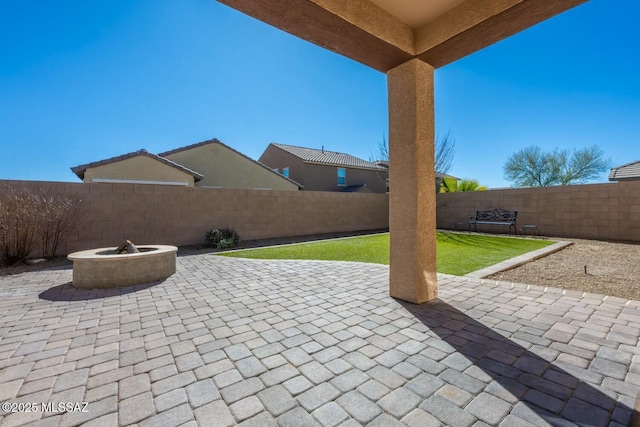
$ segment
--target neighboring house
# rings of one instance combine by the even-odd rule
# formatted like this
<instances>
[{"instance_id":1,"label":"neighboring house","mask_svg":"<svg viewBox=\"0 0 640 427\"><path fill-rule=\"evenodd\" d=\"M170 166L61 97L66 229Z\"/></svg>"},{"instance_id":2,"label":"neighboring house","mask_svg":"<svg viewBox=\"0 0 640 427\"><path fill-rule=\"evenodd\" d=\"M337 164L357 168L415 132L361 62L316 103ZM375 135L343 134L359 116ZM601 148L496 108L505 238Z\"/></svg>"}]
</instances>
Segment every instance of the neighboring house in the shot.
<instances>
[{"instance_id":1,"label":"neighboring house","mask_svg":"<svg viewBox=\"0 0 640 427\"><path fill-rule=\"evenodd\" d=\"M192 187L203 178L201 174L143 149L138 151L70 168L84 183L98 182L155 184L174 185Z\"/></svg>"},{"instance_id":2,"label":"neighboring house","mask_svg":"<svg viewBox=\"0 0 640 427\"><path fill-rule=\"evenodd\" d=\"M385 193L387 189L386 179L388 172L386 168L348 154L319 149L308 148L275 143L271 143L260 157L259 161L275 171L304 185L304 190L317 191L362 192Z\"/></svg>"},{"instance_id":3,"label":"neighboring house","mask_svg":"<svg viewBox=\"0 0 640 427\"><path fill-rule=\"evenodd\" d=\"M299 183L290 178L282 176L263 164L252 159L224 144L217 139L213 139L158 154L160 156L201 173L203 177L195 186L202 187L240 188L282 190L297 190L302 187Z\"/></svg>"},{"instance_id":4,"label":"neighboring house","mask_svg":"<svg viewBox=\"0 0 640 427\"><path fill-rule=\"evenodd\" d=\"M282 190L297 191L302 185L273 171L268 167L231 148L217 140L213 139L156 155L143 150L71 168L74 173L84 182L103 182L176 185L194 187L243 188L248 189Z\"/></svg>"},{"instance_id":5,"label":"neighboring house","mask_svg":"<svg viewBox=\"0 0 640 427\"><path fill-rule=\"evenodd\" d=\"M640 161L636 161L626 164L612 168L609 175L609 181L619 181L640 180Z\"/></svg>"},{"instance_id":6,"label":"neighboring house","mask_svg":"<svg viewBox=\"0 0 640 427\"><path fill-rule=\"evenodd\" d=\"M389 161L387 160L377 160L373 163L379 166L383 167L386 169L390 168L389 167Z\"/></svg>"},{"instance_id":7,"label":"neighboring house","mask_svg":"<svg viewBox=\"0 0 640 427\"><path fill-rule=\"evenodd\" d=\"M455 180L456 182L460 180L461 179L447 174L439 173L441 172L436 172L435 174L436 186L436 193L440 192L440 188L443 180L446 178L446 179ZM386 169L390 168L389 167L389 161L387 160L376 160L374 163L379 166L383 167Z\"/></svg>"}]
</instances>

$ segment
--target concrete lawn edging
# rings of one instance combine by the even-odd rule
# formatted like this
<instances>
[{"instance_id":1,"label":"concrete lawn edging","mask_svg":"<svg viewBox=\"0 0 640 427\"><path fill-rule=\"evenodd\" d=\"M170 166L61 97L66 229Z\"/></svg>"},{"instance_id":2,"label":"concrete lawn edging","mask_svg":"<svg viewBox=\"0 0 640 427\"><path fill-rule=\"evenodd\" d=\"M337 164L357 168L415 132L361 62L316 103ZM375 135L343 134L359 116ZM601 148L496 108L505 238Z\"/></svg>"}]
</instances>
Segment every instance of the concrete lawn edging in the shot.
<instances>
[{"instance_id":1,"label":"concrete lawn edging","mask_svg":"<svg viewBox=\"0 0 640 427\"><path fill-rule=\"evenodd\" d=\"M501 262L485 268L466 274L464 277L483 279L494 274L513 269L520 266L559 251L573 244L573 242L567 241L559 241L551 245Z\"/></svg>"}]
</instances>

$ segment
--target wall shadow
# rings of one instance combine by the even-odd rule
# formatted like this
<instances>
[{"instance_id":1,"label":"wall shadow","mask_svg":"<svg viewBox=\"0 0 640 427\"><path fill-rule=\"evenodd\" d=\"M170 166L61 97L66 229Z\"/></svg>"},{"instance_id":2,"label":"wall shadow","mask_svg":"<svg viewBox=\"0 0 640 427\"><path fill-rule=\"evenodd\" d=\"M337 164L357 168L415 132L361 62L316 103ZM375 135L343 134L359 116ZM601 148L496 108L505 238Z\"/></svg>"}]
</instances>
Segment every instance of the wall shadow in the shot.
<instances>
[{"instance_id":1,"label":"wall shadow","mask_svg":"<svg viewBox=\"0 0 640 427\"><path fill-rule=\"evenodd\" d=\"M72 282L68 282L61 285L55 286L44 291L39 294L39 298L48 301L78 301L100 299L112 297L116 297L136 292L156 286L166 281L162 280L139 285L125 287L106 289L78 289L72 286Z\"/></svg>"},{"instance_id":2,"label":"wall shadow","mask_svg":"<svg viewBox=\"0 0 640 427\"><path fill-rule=\"evenodd\" d=\"M514 396L522 403L514 414L534 424L557 426L592 426L629 425L633 414L633 409L609 396L586 382L496 332L443 301L437 300L420 305L411 304L400 300L396 300L434 333Z\"/></svg>"}]
</instances>

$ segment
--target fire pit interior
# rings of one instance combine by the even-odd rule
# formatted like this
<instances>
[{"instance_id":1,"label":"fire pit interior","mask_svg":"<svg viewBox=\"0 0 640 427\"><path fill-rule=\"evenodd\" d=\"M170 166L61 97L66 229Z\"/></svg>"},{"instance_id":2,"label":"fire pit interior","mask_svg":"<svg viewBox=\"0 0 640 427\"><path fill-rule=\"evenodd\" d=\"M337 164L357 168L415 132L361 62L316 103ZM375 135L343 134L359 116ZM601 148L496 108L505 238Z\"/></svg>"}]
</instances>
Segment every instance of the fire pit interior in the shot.
<instances>
[{"instance_id":1,"label":"fire pit interior","mask_svg":"<svg viewBox=\"0 0 640 427\"><path fill-rule=\"evenodd\" d=\"M138 285L164 279L176 272L176 259L177 247L166 245L148 245L136 246L127 241L118 248L100 248L76 252L68 255L68 259L73 261L73 286L80 289L112 288Z\"/></svg>"}]
</instances>

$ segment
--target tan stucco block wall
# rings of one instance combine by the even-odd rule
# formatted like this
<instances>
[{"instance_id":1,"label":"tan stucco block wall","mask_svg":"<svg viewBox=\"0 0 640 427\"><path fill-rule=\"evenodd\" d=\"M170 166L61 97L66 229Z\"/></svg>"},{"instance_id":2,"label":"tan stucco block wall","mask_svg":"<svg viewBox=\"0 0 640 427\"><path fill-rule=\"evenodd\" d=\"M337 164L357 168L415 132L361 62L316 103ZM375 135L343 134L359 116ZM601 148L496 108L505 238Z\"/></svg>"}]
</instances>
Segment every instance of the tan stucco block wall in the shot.
<instances>
[{"instance_id":1,"label":"tan stucco block wall","mask_svg":"<svg viewBox=\"0 0 640 427\"><path fill-rule=\"evenodd\" d=\"M141 155L120 161L87 169L84 176L84 183L91 183L96 178L117 179L122 179L148 181L161 181L186 182L188 186L194 187L194 176L145 155Z\"/></svg>"},{"instance_id":2,"label":"tan stucco block wall","mask_svg":"<svg viewBox=\"0 0 640 427\"><path fill-rule=\"evenodd\" d=\"M0 180L0 197L7 184L16 189L45 189L50 192L60 192L81 195L86 202L83 227L71 235L59 248L59 255L94 248L117 246L128 238L138 245L156 244L181 245L204 243L207 229L226 227L234 228L242 238L248 240L277 237L368 230L379 230L388 228L388 196L384 194L335 193L294 191L204 188L133 184L36 182Z\"/></svg>"},{"instance_id":3,"label":"tan stucco block wall","mask_svg":"<svg viewBox=\"0 0 640 427\"><path fill-rule=\"evenodd\" d=\"M164 185L74 183L0 180L0 196L6 188L42 190L52 193L80 194L86 202L83 227L71 235L59 248L59 254L100 247L118 246L126 238L137 244L163 244L178 245L202 243L207 230L216 227L233 227L246 239L251 239L347 231L383 229L389 227L389 195L384 194L272 191L173 187ZM438 194L437 227L450 230L455 222L467 222L475 210L495 207L518 210L518 224L537 224L544 236L640 242L640 181L531 189L513 189L443 194ZM489 228L480 225L479 229L505 233L506 227Z\"/></svg>"},{"instance_id":4,"label":"tan stucco block wall","mask_svg":"<svg viewBox=\"0 0 640 427\"><path fill-rule=\"evenodd\" d=\"M467 192L443 194L438 194L437 223L439 228L450 229L456 221L468 223L469 217L477 210L493 208L501 208L518 211L517 223L519 228L525 224L536 224L543 236L630 241L640 241L640 181L628 182L536 188L491 190L482 192ZM507 227L493 226L478 226L478 230L500 233L508 232Z\"/></svg>"},{"instance_id":5,"label":"tan stucco block wall","mask_svg":"<svg viewBox=\"0 0 640 427\"><path fill-rule=\"evenodd\" d=\"M203 179L197 182L195 186L201 186L232 188L245 188L249 189L264 188L275 190L281 190L298 191L297 185L273 173L260 165L220 144L212 143L166 155L166 158L204 175Z\"/></svg>"}]
</instances>

